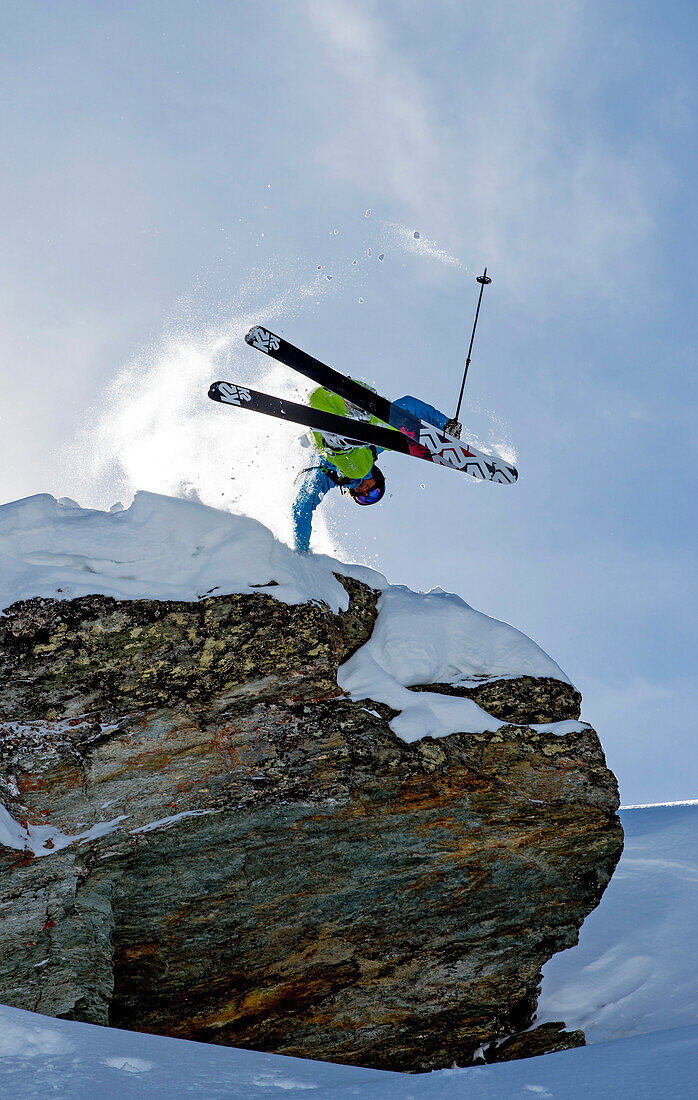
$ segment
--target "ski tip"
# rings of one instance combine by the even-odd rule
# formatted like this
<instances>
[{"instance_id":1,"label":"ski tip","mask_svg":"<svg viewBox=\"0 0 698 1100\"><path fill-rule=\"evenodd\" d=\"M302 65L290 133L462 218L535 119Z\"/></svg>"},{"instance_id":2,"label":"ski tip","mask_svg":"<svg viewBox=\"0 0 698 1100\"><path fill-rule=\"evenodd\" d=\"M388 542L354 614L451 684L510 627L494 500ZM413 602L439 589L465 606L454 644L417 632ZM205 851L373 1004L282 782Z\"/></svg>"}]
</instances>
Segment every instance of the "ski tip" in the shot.
<instances>
[{"instance_id":1,"label":"ski tip","mask_svg":"<svg viewBox=\"0 0 698 1100\"><path fill-rule=\"evenodd\" d=\"M512 465L500 458L496 461L493 459L489 461L485 460L484 464L479 465L482 477L495 483L504 484L512 484L516 482L518 478L518 470ZM475 476L479 476L476 472Z\"/></svg>"},{"instance_id":2,"label":"ski tip","mask_svg":"<svg viewBox=\"0 0 698 1100\"><path fill-rule=\"evenodd\" d=\"M233 383L225 381L215 381L209 388L208 394L209 398L218 402L234 405L241 407L249 404L252 399L253 391Z\"/></svg>"},{"instance_id":3,"label":"ski tip","mask_svg":"<svg viewBox=\"0 0 698 1100\"><path fill-rule=\"evenodd\" d=\"M254 325L244 337L246 343L251 346L268 354L272 354L280 349L280 338L262 326Z\"/></svg>"}]
</instances>

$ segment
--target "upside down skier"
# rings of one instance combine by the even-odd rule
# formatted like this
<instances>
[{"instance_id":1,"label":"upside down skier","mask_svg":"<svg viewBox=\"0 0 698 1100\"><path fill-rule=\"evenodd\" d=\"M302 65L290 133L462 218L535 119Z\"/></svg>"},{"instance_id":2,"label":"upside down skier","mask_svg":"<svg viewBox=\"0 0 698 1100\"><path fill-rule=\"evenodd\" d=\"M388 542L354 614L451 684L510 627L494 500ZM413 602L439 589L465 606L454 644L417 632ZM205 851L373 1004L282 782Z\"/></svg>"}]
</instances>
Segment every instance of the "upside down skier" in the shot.
<instances>
[{"instance_id":1,"label":"upside down skier","mask_svg":"<svg viewBox=\"0 0 698 1100\"><path fill-rule=\"evenodd\" d=\"M308 552L314 511L327 493L335 487L349 494L358 505L366 506L378 503L385 494L385 477L376 464L377 455L385 448L371 446L330 434L313 431L303 441L305 446L313 445L316 452L316 462L306 469L293 508L294 549L303 553ZM325 387L319 387L310 395L309 404L313 408L379 425L383 422ZM460 439L461 426L457 420L448 418L434 407L410 395L405 395L393 404Z\"/></svg>"},{"instance_id":2,"label":"upside down skier","mask_svg":"<svg viewBox=\"0 0 698 1100\"><path fill-rule=\"evenodd\" d=\"M314 511L327 492L336 487L349 493L357 504L365 506L379 502L385 492L385 479L375 460L384 449L398 452L456 470L481 480L512 484L518 479L518 470L499 453L460 441L461 427L458 418L475 330L474 324L455 417L450 419L434 407L408 394L393 403L365 384L339 372L261 325L254 325L245 336L246 343L319 385L305 405L257 391L245 385L223 380L211 382L208 393L209 399L309 427L317 459L306 471L293 508L294 545L298 552L308 552ZM478 316L483 287L491 281L485 273L476 279L481 285L475 324Z\"/></svg>"}]
</instances>

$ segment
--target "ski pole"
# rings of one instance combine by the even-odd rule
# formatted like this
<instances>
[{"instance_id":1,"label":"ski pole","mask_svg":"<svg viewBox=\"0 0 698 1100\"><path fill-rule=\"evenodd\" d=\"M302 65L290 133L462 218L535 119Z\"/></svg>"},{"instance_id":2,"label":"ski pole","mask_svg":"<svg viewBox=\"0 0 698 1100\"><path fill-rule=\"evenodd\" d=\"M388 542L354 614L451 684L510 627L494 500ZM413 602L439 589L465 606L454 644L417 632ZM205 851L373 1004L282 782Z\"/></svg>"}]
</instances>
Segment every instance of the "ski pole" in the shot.
<instances>
[{"instance_id":1,"label":"ski pole","mask_svg":"<svg viewBox=\"0 0 698 1100\"><path fill-rule=\"evenodd\" d=\"M480 289L475 317L470 343L466 360L464 373L454 420L458 421L461 404L463 396L465 383L471 359L471 355L480 308L484 287L493 281L487 275L487 268L485 268L482 276L476 277L476 281L480 284Z\"/></svg>"}]
</instances>

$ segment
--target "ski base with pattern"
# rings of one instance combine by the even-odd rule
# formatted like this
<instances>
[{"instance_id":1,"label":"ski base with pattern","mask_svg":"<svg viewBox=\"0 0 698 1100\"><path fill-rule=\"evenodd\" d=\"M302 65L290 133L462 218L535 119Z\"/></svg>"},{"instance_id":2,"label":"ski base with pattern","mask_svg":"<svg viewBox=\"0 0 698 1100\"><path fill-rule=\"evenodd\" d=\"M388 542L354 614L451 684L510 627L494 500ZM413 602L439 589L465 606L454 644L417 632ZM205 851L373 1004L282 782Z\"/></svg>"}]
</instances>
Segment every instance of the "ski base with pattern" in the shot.
<instances>
[{"instance_id":1,"label":"ski base with pattern","mask_svg":"<svg viewBox=\"0 0 698 1100\"><path fill-rule=\"evenodd\" d=\"M391 443L377 443L376 445L396 450L465 472L477 478L502 483L514 483L518 476L516 469L497 454L487 454L473 445L457 439L433 425L414 416L399 406L330 367L261 326L256 325L244 336L247 343L362 409L423 448L428 454ZM338 429L334 432L346 435L348 428ZM363 435L355 437L366 443L367 439ZM347 418L349 424L358 423Z\"/></svg>"}]
</instances>

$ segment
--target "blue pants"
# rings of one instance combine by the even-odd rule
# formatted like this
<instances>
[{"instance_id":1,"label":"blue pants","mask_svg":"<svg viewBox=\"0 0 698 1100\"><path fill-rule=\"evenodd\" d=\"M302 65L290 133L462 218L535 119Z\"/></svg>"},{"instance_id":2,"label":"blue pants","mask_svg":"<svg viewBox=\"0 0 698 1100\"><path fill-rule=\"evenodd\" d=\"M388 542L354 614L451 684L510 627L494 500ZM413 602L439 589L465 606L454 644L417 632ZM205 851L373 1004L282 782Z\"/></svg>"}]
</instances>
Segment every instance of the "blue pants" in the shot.
<instances>
[{"instance_id":1,"label":"blue pants","mask_svg":"<svg viewBox=\"0 0 698 1100\"><path fill-rule=\"evenodd\" d=\"M337 476L343 476L322 456L317 467L307 470L293 506L293 518L294 550L301 552L308 552L314 511L327 492L336 487L336 483L328 475L323 467L327 468ZM434 407L410 395L406 395L394 403L413 415L434 425L440 429L444 428L448 418ZM363 479L356 479L352 481L342 481L348 487L356 487ZM382 452L384 448L377 448L378 453Z\"/></svg>"}]
</instances>

